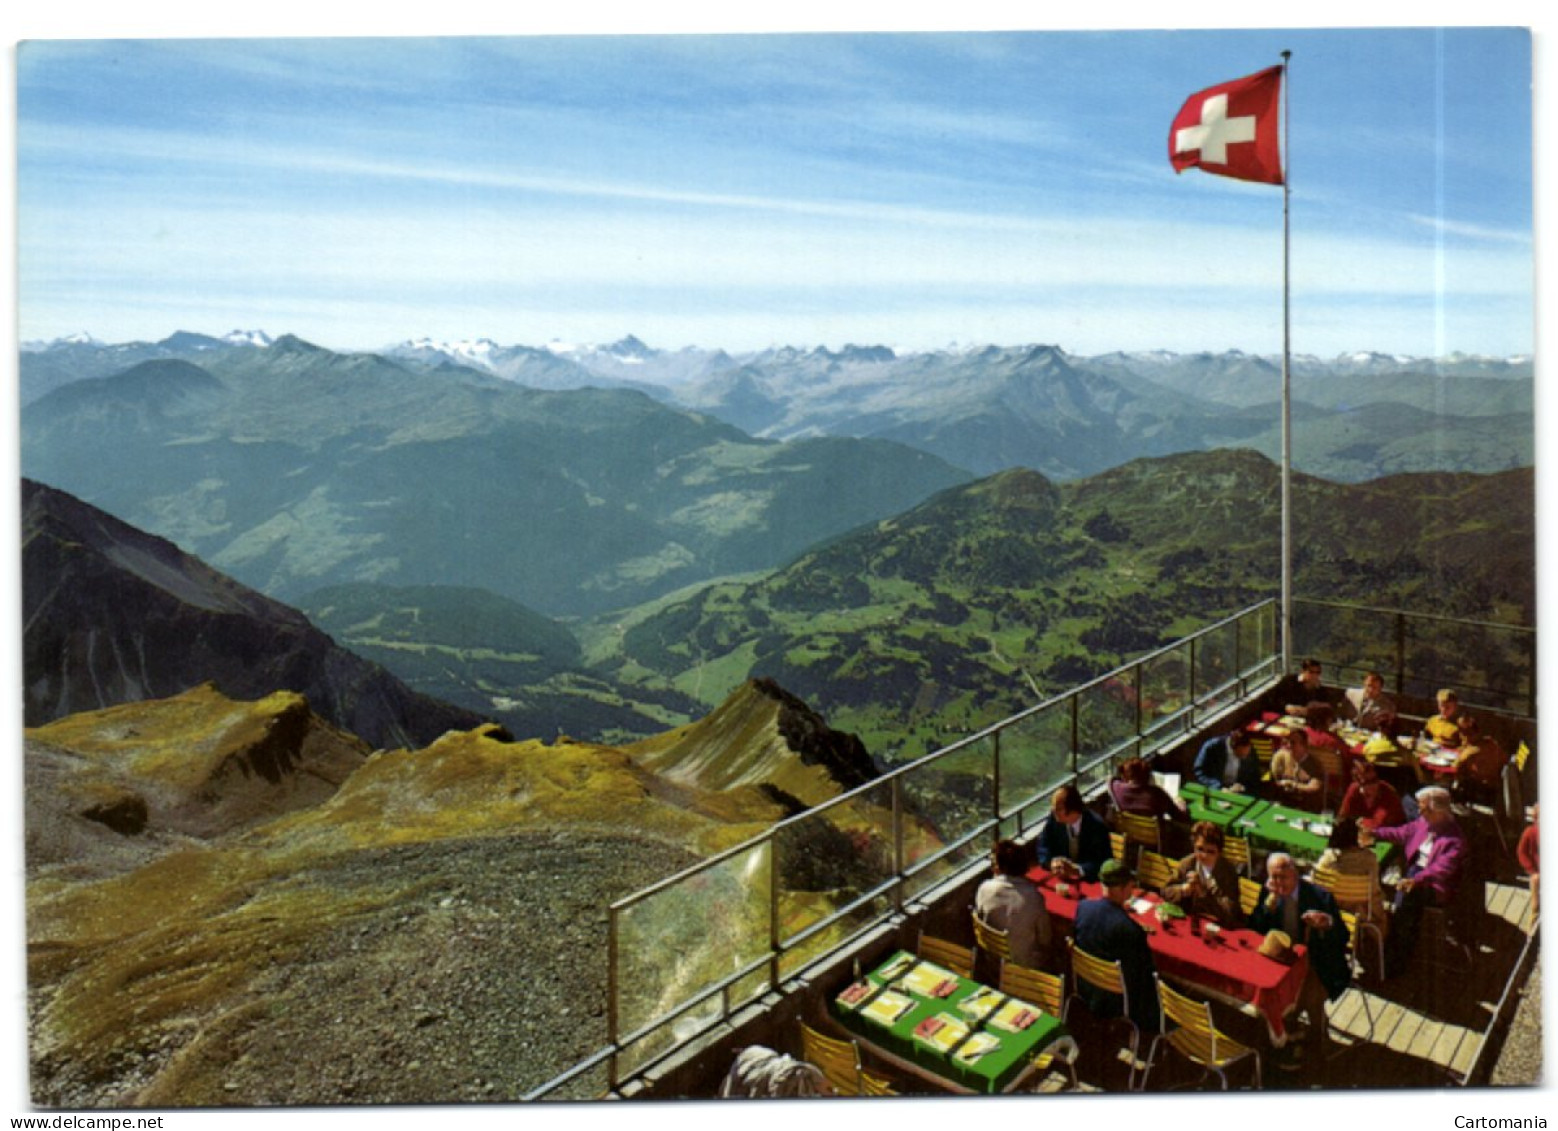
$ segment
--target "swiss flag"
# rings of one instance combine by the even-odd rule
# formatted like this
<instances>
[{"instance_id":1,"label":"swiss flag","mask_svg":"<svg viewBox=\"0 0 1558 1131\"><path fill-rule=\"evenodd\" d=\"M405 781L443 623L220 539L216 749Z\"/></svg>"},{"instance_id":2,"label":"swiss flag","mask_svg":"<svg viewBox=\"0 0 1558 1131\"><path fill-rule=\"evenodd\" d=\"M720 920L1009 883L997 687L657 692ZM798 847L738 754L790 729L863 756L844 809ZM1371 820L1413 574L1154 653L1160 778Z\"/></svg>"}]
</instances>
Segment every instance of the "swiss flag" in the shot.
<instances>
[{"instance_id":1,"label":"swiss flag","mask_svg":"<svg viewBox=\"0 0 1558 1131\"><path fill-rule=\"evenodd\" d=\"M1207 88L1189 97L1175 117L1169 135L1169 155L1176 172L1196 166L1208 173L1259 183L1282 184L1284 180L1279 137L1279 104L1283 67L1278 65L1249 76Z\"/></svg>"}]
</instances>

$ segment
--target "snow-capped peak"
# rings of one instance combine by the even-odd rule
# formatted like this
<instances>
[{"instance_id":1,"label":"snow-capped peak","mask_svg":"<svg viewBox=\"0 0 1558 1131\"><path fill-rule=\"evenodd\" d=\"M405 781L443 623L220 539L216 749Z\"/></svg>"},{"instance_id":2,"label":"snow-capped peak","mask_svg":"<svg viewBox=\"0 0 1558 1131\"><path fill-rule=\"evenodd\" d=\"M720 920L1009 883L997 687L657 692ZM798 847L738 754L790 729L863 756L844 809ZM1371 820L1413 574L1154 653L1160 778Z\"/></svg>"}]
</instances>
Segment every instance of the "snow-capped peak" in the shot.
<instances>
[{"instance_id":1,"label":"snow-capped peak","mask_svg":"<svg viewBox=\"0 0 1558 1131\"><path fill-rule=\"evenodd\" d=\"M273 338L263 330L240 330L236 329L223 336L222 341L232 345L266 348L273 344Z\"/></svg>"}]
</instances>

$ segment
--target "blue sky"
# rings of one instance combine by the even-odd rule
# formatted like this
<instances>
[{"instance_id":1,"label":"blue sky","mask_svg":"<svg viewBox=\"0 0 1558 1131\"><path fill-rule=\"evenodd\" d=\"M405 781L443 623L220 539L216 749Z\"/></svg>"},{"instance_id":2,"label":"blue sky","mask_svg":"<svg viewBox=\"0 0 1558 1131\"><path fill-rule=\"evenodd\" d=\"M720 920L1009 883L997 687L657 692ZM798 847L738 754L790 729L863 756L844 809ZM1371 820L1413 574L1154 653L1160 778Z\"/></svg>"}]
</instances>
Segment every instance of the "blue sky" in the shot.
<instances>
[{"instance_id":1,"label":"blue sky","mask_svg":"<svg viewBox=\"0 0 1558 1131\"><path fill-rule=\"evenodd\" d=\"M1523 30L1451 30L1088 32L26 42L17 57L20 337L34 341L85 330L110 341L258 327L340 348L374 348L412 337L604 341L632 332L658 347L883 342L904 348L1043 341L1080 353L1146 348L1280 350L1281 190L1170 170L1165 148L1170 118L1192 91L1272 65L1290 48L1294 351L1523 354L1532 351L1531 44Z\"/></svg>"}]
</instances>

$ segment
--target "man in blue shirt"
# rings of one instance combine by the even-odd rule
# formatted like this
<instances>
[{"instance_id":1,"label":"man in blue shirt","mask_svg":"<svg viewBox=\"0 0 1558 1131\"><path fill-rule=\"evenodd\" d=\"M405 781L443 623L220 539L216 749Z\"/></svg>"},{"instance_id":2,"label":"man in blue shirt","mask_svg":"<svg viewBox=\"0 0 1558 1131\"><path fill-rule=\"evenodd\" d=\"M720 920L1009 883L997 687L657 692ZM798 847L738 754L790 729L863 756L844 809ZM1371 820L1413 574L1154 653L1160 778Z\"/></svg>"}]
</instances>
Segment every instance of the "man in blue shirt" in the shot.
<instances>
[{"instance_id":1,"label":"man in blue shirt","mask_svg":"<svg viewBox=\"0 0 1558 1131\"><path fill-rule=\"evenodd\" d=\"M1193 764L1192 775L1198 782L1209 788L1254 794L1258 790L1263 772L1259 759L1254 756L1250 735L1240 729L1225 735L1209 739L1202 747Z\"/></svg>"}]
</instances>

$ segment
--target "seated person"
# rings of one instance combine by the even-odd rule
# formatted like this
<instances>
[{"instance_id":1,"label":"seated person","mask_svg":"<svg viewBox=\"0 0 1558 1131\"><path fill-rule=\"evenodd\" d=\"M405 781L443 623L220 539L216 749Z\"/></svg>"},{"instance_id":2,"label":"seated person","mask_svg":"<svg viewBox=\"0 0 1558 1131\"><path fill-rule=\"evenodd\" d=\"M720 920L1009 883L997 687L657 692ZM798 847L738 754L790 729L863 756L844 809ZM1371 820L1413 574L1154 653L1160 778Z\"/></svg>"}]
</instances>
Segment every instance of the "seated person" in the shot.
<instances>
[{"instance_id":1,"label":"seated person","mask_svg":"<svg viewBox=\"0 0 1558 1131\"><path fill-rule=\"evenodd\" d=\"M1339 817L1335 822L1326 849L1316 863L1316 868L1332 871L1347 876L1365 876L1369 878L1369 896L1363 900L1338 900L1339 906L1357 916L1360 921L1372 922L1383 930L1386 922L1385 895L1379 881L1379 861L1373 851L1359 845L1359 821L1352 817Z\"/></svg>"},{"instance_id":2,"label":"seated person","mask_svg":"<svg viewBox=\"0 0 1558 1131\"><path fill-rule=\"evenodd\" d=\"M1345 696L1345 709L1350 719L1361 729L1392 734L1398 717L1394 701L1383 693L1384 678L1377 671L1369 671L1364 678L1362 687L1348 690Z\"/></svg>"},{"instance_id":3,"label":"seated person","mask_svg":"<svg viewBox=\"0 0 1558 1131\"><path fill-rule=\"evenodd\" d=\"M1113 857L1108 825L1087 807L1080 791L1075 785L1066 785L1057 790L1052 800L1052 815L1044 824L1037 843L1037 862L1053 873L1063 877L1074 869L1087 881L1097 880L1100 867Z\"/></svg>"},{"instance_id":4,"label":"seated person","mask_svg":"<svg viewBox=\"0 0 1558 1131\"><path fill-rule=\"evenodd\" d=\"M1456 755L1456 780L1462 786L1497 787L1500 783L1500 775L1507 758L1499 743L1489 736L1481 734L1478 719L1466 714L1459 719L1459 727L1462 741Z\"/></svg>"},{"instance_id":5,"label":"seated person","mask_svg":"<svg viewBox=\"0 0 1558 1131\"><path fill-rule=\"evenodd\" d=\"M1127 866L1111 859L1101 867L1099 879L1104 888L1103 897L1085 900L1079 904L1074 925L1075 945L1093 956L1108 961L1119 961L1130 1008L1130 1018L1143 1033L1157 1032L1159 1025L1159 1005L1154 976L1154 962L1145 931L1131 916L1124 906L1136 891L1134 875ZM1081 993L1094 1017L1118 1016L1122 1011L1119 999L1081 981Z\"/></svg>"},{"instance_id":6,"label":"seated person","mask_svg":"<svg viewBox=\"0 0 1558 1131\"><path fill-rule=\"evenodd\" d=\"M1430 905L1444 907L1453 903L1458 888L1466 851L1466 840L1453 815L1449 791L1440 786L1428 786L1417 793L1419 817L1405 825L1359 830L1359 843L1367 849L1379 839L1402 847L1408 865L1404 877L1397 882L1392 909L1392 922L1386 950L1386 977L1397 977L1405 972L1415 944L1422 911Z\"/></svg>"},{"instance_id":7,"label":"seated person","mask_svg":"<svg viewBox=\"0 0 1558 1131\"><path fill-rule=\"evenodd\" d=\"M1211 918L1228 927L1239 927L1244 922L1239 900L1238 875L1232 864L1223 856L1224 830L1210 821L1199 821L1192 828L1193 854L1179 862L1172 880L1161 889L1163 900L1179 905L1187 913Z\"/></svg>"},{"instance_id":8,"label":"seated person","mask_svg":"<svg viewBox=\"0 0 1558 1131\"><path fill-rule=\"evenodd\" d=\"M1441 746L1455 748L1461 745L1461 723L1464 717L1460 712L1456 693L1451 689L1442 689L1437 692L1438 713L1424 721L1423 733L1430 739Z\"/></svg>"},{"instance_id":9,"label":"seated person","mask_svg":"<svg viewBox=\"0 0 1558 1131\"><path fill-rule=\"evenodd\" d=\"M1280 803L1312 811L1319 811L1325 794L1325 771L1309 749L1305 730L1294 728L1273 758L1270 771L1275 799Z\"/></svg>"},{"instance_id":10,"label":"seated person","mask_svg":"<svg viewBox=\"0 0 1558 1131\"><path fill-rule=\"evenodd\" d=\"M1234 792L1255 793L1259 787L1263 772L1260 762L1253 754L1253 745L1249 734L1241 729L1210 739L1201 748L1193 764L1192 775L1196 781L1210 789L1224 789Z\"/></svg>"},{"instance_id":11,"label":"seated person","mask_svg":"<svg viewBox=\"0 0 1558 1131\"><path fill-rule=\"evenodd\" d=\"M1339 737L1332 732L1335 722L1334 710L1329 703L1317 701L1309 704L1305 714L1306 721L1304 729L1308 746L1311 751L1326 750L1334 752L1341 765L1345 765L1351 754Z\"/></svg>"},{"instance_id":12,"label":"seated person","mask_svg":"<svg viewBox=\"0 0 1558 1131\"><path fill-rule=\"evenodd\" d=\"M1338 811L1339 819L1351 818L1360 820L1367 828L1405 824L1408 819L1400 797L1390 784L1381 780L1375 765L1363 757L1354 760L1351 773L1352 782L1348 787Z\"/></svg>"},{"instance_id":13,"label":"seated person","mask_svg":"<svg viewBox=\"0 0 1558 1131\"><path fill-rule=\"evenodd\" d=\"M1011 961L1030 968L1042 968L1048 955L1051 937L1050 921L1042 893L1027 876L1033 857L1031 847L1009 840L1000 840L993 851L993 876L984 881L975 892L974 910L985 923L1008 934Z\"/></svg>"},{"instance_id":14,"label":"seated person","mask_svg":"<svg viewBox=\"0 0 1558 1131\"><path fill-rule=\"evenodd\" d=\"M1271 693L1263 697L1262 706L1266 709L1278 710L1287 715L1303 716L1311 702L1324 701L1334 706L1339 700L1337 693L1322 686L1322 665L1319 660L1310 658L1302 661L1298 675L1287 675Z\"/></svg>"},{"instance_id":15,"label":"seated person","mask_svg":"<svg viewBox=\"0 0 1558 1131\"><path fill-rule=\"evenodd\" d=\"M1289 854L1277 852L1268 856L1266 893L1249 916L1246 925L1257 932L1282 931L1295 943L1304 943L1309 947L1310 971L1300 992L1299 1004L1317 1023L1309 1025L1309 1052L1322 1052L1328 1037L1323 1001L1339 997L1351 983L1351 971L1347 955L1348 931L1333 897L1325 890L1299 877L1296 865Z\"/></svg>"},{"instance_id":16,"label":"seated person","mask_svg":"<svg viewBox=\"0 0 1558 1131\"><path fill-rule=\"evenodd\" d=\"M1183 804L1175 799L1153 782L1150 766L1144 758L1131 757L1121 765L1118 778L1110 783L1109 790L1111 798L1120 812L1179 821L1188 821L1188 815Z\"/></svg>"},{"instance_id":17,"label":"seated person","mask_svg":"<svg viewBox=\"0 0 1558 1131\"><path fill-rule=\"evenodd\" d=\"M1519 865L1528 874L1530 886L1533 917L1539 911L1539 804L1532 804L1532 823L1522 833L1517 844L1516 854Z\"/></svg>"}]
</instances>

